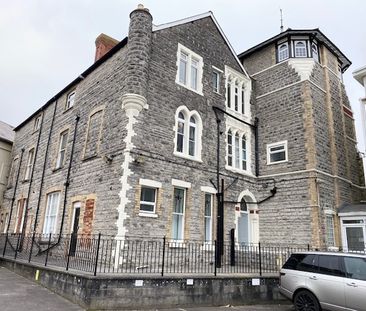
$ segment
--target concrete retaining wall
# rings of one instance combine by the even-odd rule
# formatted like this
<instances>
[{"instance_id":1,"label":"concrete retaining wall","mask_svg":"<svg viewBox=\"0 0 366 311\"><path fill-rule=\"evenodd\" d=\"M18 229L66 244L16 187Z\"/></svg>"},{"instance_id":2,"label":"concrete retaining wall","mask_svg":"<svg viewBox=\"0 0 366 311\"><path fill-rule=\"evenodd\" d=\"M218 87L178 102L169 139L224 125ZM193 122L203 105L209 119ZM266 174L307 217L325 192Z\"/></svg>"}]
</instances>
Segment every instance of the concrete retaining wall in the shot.
<instances>
[{"instance_id":1,"label":"concrete retaining wall","mask_svg":"<svg viewBox=\"0 0 366 311\"><path fill-rule=\"evenodd\" d=\"M5 267L27 278L35 281L64 297L88 309L112 310L117 309L140 309L156 307L165 308L177 306L181 307L198 306L217 306L230 304L235 305L262 303L273 303L283 299L279 294L277 287L278 283L278 277L263 277L259 279L260 285L255 285L256 278L235 276L229 277L218 276L214 277L184 277L180 276L174 277L164 277L137 275L124 276L108 275L94 277L77 273L61 271L43 267L1 259L0 264ZM37 270L39 271L37 281L36 278Z\"/></svg>"}]
</instances>

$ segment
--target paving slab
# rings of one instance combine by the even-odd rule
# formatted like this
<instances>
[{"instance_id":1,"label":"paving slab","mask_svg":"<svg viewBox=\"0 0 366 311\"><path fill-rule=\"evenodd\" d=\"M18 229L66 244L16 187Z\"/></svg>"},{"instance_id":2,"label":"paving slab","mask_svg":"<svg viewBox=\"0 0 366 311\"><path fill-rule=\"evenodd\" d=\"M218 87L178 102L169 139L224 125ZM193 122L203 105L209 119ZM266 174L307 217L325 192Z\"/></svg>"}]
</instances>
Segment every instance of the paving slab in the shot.
<instances>
[{"instance_id":1,"label":"paving slab","mask_svg":"<svg viewBox=\"0 0 366 311\"><path fill-rule=\"evenodd\" d=\"M0 267L0 310L3 311L84 311L80 306L74 304L58 295L39 285L23 277L18 275L3 267Z\"/></svg>"}]
</instances>

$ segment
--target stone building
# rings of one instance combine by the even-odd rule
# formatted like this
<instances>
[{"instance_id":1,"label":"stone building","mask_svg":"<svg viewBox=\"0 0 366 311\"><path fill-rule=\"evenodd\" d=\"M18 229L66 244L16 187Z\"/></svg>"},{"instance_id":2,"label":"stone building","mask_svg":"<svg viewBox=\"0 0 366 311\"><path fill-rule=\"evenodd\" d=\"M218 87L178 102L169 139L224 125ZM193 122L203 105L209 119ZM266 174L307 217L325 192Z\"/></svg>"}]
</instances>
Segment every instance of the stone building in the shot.
<instances>
[{"instance_id":1,"label":"stone building","mask_svg":"<svg viewBox=\"0 0 366 311\"><path fill-rule=\"evenodd\" d=\"M13 127L1 121L0 122L0 211L1 209L0 216L0 233L6 232L6 225L8 222L8 217L9 217L8 213L3 213L4 210L2 209L4 197L4 193L7 187L8 181L9 172L11 164L11 152L14 136Z\"/></svg>"},{"instance_id":2,"label":"stone building","mask_svg":"<svg viewBox=\"0 0 366 311\"><path fill-rule=\"evenodd\" d=\"M16 201L7 203L4 209L10 216L10 232L65 233L75 232L86 235L100 232L121 239L132 237L167 237L175 241L196 240L211 242L216 239L217 223L226 240L232 228L237 242L250 243L302 244L309 243L315 246L341 246L337 208L343 202L358 202L364 189L360 164L357 153L352 114L340 75L351 63L319 30L303 31L287 31L237 56L222 30L211 12L158 26L152 25L152 17L148 10L140 6L130 14L129 36L119 43L105 35L98 37L95 63L16 128L11 181L6 194L15 193ZM296 52L296 41L305 43L306 49ZM18 211L25 209L24 219L20 220ZM217 205L223 206L223 215L218 214ZM281 46L287 41L287 53Z\"/></svg>"}]
</instances>

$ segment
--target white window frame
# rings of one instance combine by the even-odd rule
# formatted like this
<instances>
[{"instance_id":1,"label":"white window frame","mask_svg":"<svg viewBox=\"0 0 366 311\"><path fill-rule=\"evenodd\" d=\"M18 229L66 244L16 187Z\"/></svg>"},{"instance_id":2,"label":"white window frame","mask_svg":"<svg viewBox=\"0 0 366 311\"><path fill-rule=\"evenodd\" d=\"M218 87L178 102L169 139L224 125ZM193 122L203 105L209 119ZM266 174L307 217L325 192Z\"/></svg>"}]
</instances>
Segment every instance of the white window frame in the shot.
<instances>
[{"instance_id":1,"label":"white window frame","mask_svg":"<svg viewBox=\"0 0 366 311\"><path fill-rule=\"evenodd\" d=\"M46 205L46 206L43 229L43 234L54 234L56 229L58 216L58 212L60 201L61 191L55 191L47 194ZM52 227L51 228L49 222L53 220L50 220L51 217L54 218L53 223L51 222ZM50 212L50 208L54 208L55 206L55 210L51 215L52 209ZM51 203L55 204L56 205L51 207ZM53 197L57 195L56 199ZM52 202L51 200L52 197Z\"/></svg>"},{"instance_id":2,"label":"white window frame","mask_svg":"<svg viewBox=\"0 0 366 311\"><path fill-rule=\"evenodd\" d=\"M74 91L76 90L72 91L67 95L66 106L66 110L67 110L73 107L75 102L75 97L76 91Z\"/></svg>"},{"instance_id":3,"label":"white window frame","mask_svg":"<svg viewBox=\"0 0 366 311\"><path fill-rule=\"evenodd\" d=\"M174 148L173 155L199 162L202 162L201 158L202 144L202 120L200 116L196 110L191 111L190 112L186 106L181 106L177 109L175 117L174 136ZM178 152L178 131L180 122L182 122L184 126L183 133L183 150ZM190 133L190 129L191 125L195 127L194 148L194 155L189 154ZM184 121L178 116L181 112L184 116ZM196 120L194 124L190 121L192 117Z\"/></svg>"},{"instance_id":4,"label":"white window frame","mask_svg":"<svg viewBox=\"0 0 366 311\"><path fill-rule=\"evenodd\" d=\"M172 235L172 240L175 242L182 242L184 241L185 227L185 216L186 204L187 188L179 187L180 186L175 186L173 190L173 200L172 219L172 231L171 229ZM184 212L180 213L175 212L175 197L174 197L176 189L183 190L183 211ZM182 217L182 222L181 231L177 238L173 236L174 232L173 228L174 226L174 215L180 215L178 216Z\"/></svg>"},{"instance_id":5,"label":"white window frame","mask_svg":"<svg viewBox=\"0 0 366 311\"><path fill-rule=\"evenodd\" d=\"M25 181L30 179L31 174L33 169L34 161L35 148L31 148L28 152L28 157L27 162L26 169L25 173L24 178Z\"/></svg>"},{"instance_id":6,"label":"white window frame","mask_svg":"<svg viewBox=\"0 0 366 311\"><path fill-rule=\"evenodd\" d=\"M327 246L330 247L335 247L335 231L334 214L331 212L326 212L325 214L326 230L326 234ZM329 227L329 223L328 220L331 219L331 227ZM330 236L332 236L332 239L330 239Z\"/></svg>"},{"instance_id":7,"label":"white window frame","mask_svg":"<svg viewBox=\"0 0 366 311\"><path fill-rule=\"evenodd\" d=\"M70 234L73 234L74 233L73 230L75 219L76 208L77 209L79 209L79 223L80 225L81 208L81 201L76 201L72 203L73 210L71 224L70 230Z\"/></svg>"},{"instance_id":8,"label":"white window frame","mask_svg":"<svg viewBox=\"0 0 366 311\"><path fill-rule=\"evenodd\" d=\"M250 142L250 132L238 130L231 127L229 127L226 134L226 169L236 172L247 174L251 175L251 162L250 155L251 151ZM229 133L231 131L232 141L231 148L232 152L230 155L229 148L229 143L228 139ZM243 138L246 144L245 152L246 158L243 158ZM237 154L236 141L236 134L239 138L238 152ZM246 164L246 168L243 167L243 163L244 159ZM231 155L232 162L230 166L229 159ZM237 163L239 164L237 167Z\"/></svg>"},{"instance_id":9,"label":"white window frame","mask_svg":"<svg viewBox=\"0 0 366 311\"><path fill-rule=\"evenodd\" d=\"M307 58L308 56L308 48L307 41L305 40L295 40L293 41L294 51L294 57L297 58ZM300 43L304 45L303 48L297 48L297 44ZM305 55L298 55L298 51L305 51Z\"/></svg>"},{"instance_id":10,"label":"white window frame","mask_svg":"<svg viewBox=\"0 0 366 311\"><path fill-rule=\"evenodd\" d=\"M42 115L40 113L35 119L34 124L34 126L33 130L36 131L40 129Z\"/></svg>"},{"instance_id":11,"label":"white window frame","mask_svg":"<svg viewBox=\"0 0 366 311\"><path fill-rule=\"evenodd\" d=\"M288 148L287 139L286 141L282 141L274 143L268 144L267 145L267 165L282 163L287 162L288 160ZM282 146L284 147L285 156L285 160L271 162L271 157L270 159L271 154L281 152L283 151L279 151L271 152L271 148L279 147Z\"/></svg>"},{"instance_id":12,"label":"white window frame","mask_svg":"<svg viewBox=\"0 0 366 311\"><path fill-rule=\"evenodd\" d=\"M19 199L17 203L17 210L15 220L14 233L20 233L22 232L23 224L24 224L25 212L26 209L25 209L27 201L26 200L28 199ZM17 232L17 228L19 220L20 216L21 217L21 221L20 228L19 232ZM20 210L21 206L23 207L22 214L23 215L19 215Z\"/></svg>"},{"instance_id":13,"label":"white window frame","mask_svg":"<svg viewBox=\"0 0 366 311\"><path fill-rule=\"evenodd\" d=\"M191 50L179 43L178 42L177 59L177 68L176 83L198 94L203 96L203 85L202 81L203 71L203 58ZM181 54L187 55L187 59L185 60L186 66L185 78L182 82L180 78L181 68ZM192 67L197 68L197 84L196 89L192 84ZM195 67L194 62L198 62Z\"/></svg>"},{"instance_id":14,"label":"white window frame","mask_svg":"<svg viewBox=\"0 0 366 311\"><path fill-rule=\"evenodd\" d=\"M205 192L204 195L205 196L204 203L204 242L207 243L212 243L213 239L213 210L214 198L214 194L211 192ZM210 214L208 217L206 214L206 196L209 196L210 198ZM206 232L206 220L209 219L209 230L210 234L209 239L207 239Z\"/></svg>"},{"instance_id":15,"label":"white window frame","mask_svg":"<svg viewBox=\"0 0 366 311\"><path fill-rule=\"evenodd\" d=\"M320 62L320 60L319 47L317 43L313 41L312 43L311 41L310 47L313 59L317 61L318 62ZM313 46L317 47L316 48L316 53L314 53ZM315 56L316 54L316 58Z\"/></svg>"},{"instance_id":16,"label":"white window frame","mask_svg":"<svg viewBox=\"0 0 366 311\"><path fill-rule=\"evenodd\" d=\"M285 60L289 59L290 55L289 50L289 46L288 42L283 42L279 44L278 43L277 50L277 54L278 62L281 62ZM282 46L286 46L287 49L282 51L281 52L281 48ZM282 55L284 51L287 51L287 55Z\"/></svg>"},{"instance_id":17,"label":"white window frame","mask_svg":"<svg viewBox=\"0 0 366 311\"><path fill-rule=\"evenodd\" d=\"M66 157L67 143L69 131L67 130L66 130L61 133L60 132L59 142L59 146L57 154L56 165L56 169L63 167L65 160ZM66 135L66 140L64 148L62 148L64 141Z\"/></svg>"},{"instance_id":18,"label":"white window frame","mask_svg":"<svg viewBox=\"0 0 366 311\"><path fill-rule=\"evenodd\" d=\"M250 79L243 74L233 69L228 66L225 66L225 82L226 110L231 113L241 118L244 116L244 119L249 122L251 118L250 102L251 90L251 83Z\"/></svg>"},{"instance_id":19,"label":"white window frame","mask_svg":"<svg viewBox=\"0 0 366 311\"><path fill-rule=\"evenodd\" d=\"M220 88L221 76L223 72L223 71L219 69L214 66L212 66L213 71L212 72L212 84L213 92L219 94L220 94ZM216 79L214 81L214 77L215 75Z\"/></svg>"},{"instance_id":20,"label":"white window frame","mask_svg":"<svg viewBox=\"0 0 366 311\"><path fill-rule=\"evenodd\" d=\"M157 208L158 198L159 192L162 187L162 183L160 182L148 179L144 179L140 178L139 183L140 187L141 185L141 190L142 192L142 188L148 188L155 189L155 194L154 211L150 212L152 211L141 210L141 203L145 204L150 205L151 202L149 202L141 201L141 195L140 193L139 204L139 216L157 218L158 216L156 212L157 212Z\"/></svg>"}]
</instances>

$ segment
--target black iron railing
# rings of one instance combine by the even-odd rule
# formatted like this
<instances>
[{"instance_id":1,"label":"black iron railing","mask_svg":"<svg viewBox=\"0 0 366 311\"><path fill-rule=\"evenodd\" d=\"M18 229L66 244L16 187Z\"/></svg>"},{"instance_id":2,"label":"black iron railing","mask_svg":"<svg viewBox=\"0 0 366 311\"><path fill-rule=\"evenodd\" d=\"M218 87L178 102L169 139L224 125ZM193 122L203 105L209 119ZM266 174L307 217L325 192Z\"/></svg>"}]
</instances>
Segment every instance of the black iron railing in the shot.
<instances>
[{"instance_id":1,"label":"black iron railing","mask_svg":"<svg viewBox=\"0 0 366 311\"><path fill-rule=\"evenodd\" d=\"M0 257L9 258L19 261L25 261L40 265L58 267L67 270L81 271L95 275L100 274L153 274L157 275L192 274L212 275L225 274L252 274L261 275L278 272L291 253L298 251L304 251L309 250L309 245L295 246L260 244L239 244L232 241L224 242L221 266L215 262L215 241L207 242L186 240L182 241L170 240L165 237L157 238L131 238L119 239L111 236L97 235L44 235L0 234Z\"/></svg>"}]
</instances>

